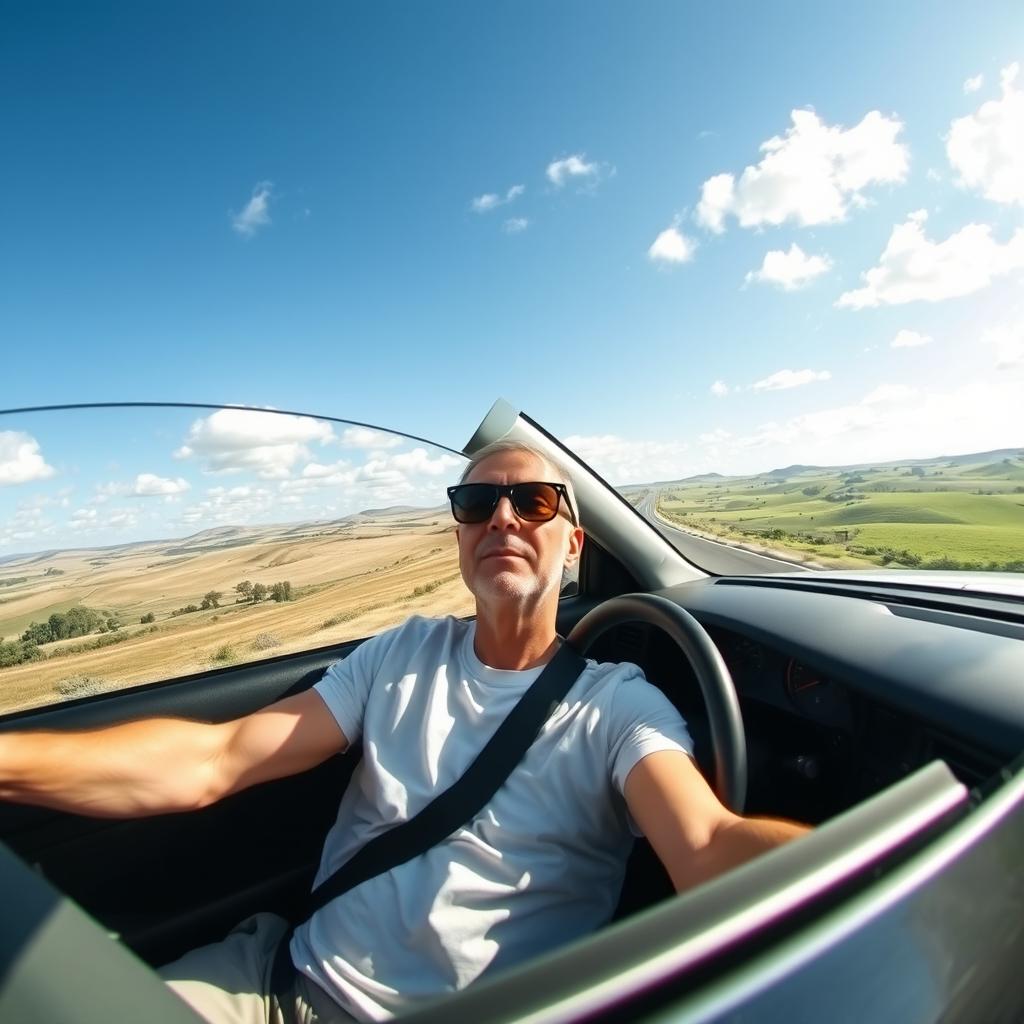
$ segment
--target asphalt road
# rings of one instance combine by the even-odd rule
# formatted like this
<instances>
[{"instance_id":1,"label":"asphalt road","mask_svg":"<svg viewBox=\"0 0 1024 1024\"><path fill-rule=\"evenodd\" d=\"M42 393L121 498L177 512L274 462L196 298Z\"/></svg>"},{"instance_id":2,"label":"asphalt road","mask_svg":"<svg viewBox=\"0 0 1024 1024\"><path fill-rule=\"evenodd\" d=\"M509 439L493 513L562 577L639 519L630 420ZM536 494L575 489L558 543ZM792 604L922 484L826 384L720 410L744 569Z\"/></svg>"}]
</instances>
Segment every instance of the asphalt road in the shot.
<instances>
[{"instance_id":1,"label":"asphalt road","mask_svg":"<svg viewBox=\"0 0 1024 1024\"><path fill-rule=\"evenodd\" d=\"M654 507L658 492L649 490L637 507L638 511L686 557L692 560L698 567L717 575L767 574L772 573L808 571L804 566L768 556L758 554L715 541L706 539L668 525L656 517Z\"/></svg>"}]
</instances>

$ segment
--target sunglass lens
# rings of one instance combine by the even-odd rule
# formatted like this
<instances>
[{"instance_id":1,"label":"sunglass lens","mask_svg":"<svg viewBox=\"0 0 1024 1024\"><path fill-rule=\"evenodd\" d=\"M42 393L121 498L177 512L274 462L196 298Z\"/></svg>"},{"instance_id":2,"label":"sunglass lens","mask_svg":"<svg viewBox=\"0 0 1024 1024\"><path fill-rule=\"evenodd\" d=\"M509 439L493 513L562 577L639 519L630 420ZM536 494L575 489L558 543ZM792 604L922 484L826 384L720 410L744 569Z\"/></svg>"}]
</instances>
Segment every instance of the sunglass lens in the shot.
<instances>
[{"instance_id":1,"label":"sunglass lens","mask_svg":"<svg viewBox=\"0 0 1024 1024\"><path fill-rule=\"evenodd\" d=\"M559 493L554 487L544 483L527 483L514 486L513 492L513 502L518 515L526 521L541 522L550 520L557 514Z\"/></svg>"},{"instance_id":2,"label":"sunglass lens","mask_svg":"<svg viewBox=\"0 0 1024 1024\"><path fill-rule=\"evenodd\" d=\"M465 484L455 489L451 499L454 516L457 522L468 524L480 523L490 518L497 503L497 494L494 486L486 484Z\"/></svg>"}]
</instances>

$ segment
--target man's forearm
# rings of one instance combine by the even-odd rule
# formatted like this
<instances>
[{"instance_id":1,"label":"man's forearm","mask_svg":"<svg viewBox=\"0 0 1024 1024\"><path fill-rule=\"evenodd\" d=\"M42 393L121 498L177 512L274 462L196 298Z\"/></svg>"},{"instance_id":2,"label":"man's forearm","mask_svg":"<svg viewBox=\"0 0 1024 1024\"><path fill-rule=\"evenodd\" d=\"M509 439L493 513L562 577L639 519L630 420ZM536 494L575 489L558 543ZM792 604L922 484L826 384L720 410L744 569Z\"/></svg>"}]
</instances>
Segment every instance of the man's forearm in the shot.
<instances>
[{"instance_id":1,"label":"man's forearm","mask_svg":"<svg viewBox=\"0 0 1024 1024\"><path fill-rule=\"evenodd\" d=\"M719 875L775 847L799 837L810 830L810 826L782 819L737 817L718 826L706 846L694 852L686 871L686 877L674 879L677 891L687 889Z\"/></svg>"},{"instance_id":2,"label":"man's forearm","mask_svg":"<svg viewBox=\"0 0 1024 1024\"><path fill-rule=\"evenodd\" d=\"M220 727L172 719L151 719L89 732L0 733L0 800L34 804L96 817L131 817L196 808L216 799L216 763L221 744Z\"/></svg>"}]
</instances>

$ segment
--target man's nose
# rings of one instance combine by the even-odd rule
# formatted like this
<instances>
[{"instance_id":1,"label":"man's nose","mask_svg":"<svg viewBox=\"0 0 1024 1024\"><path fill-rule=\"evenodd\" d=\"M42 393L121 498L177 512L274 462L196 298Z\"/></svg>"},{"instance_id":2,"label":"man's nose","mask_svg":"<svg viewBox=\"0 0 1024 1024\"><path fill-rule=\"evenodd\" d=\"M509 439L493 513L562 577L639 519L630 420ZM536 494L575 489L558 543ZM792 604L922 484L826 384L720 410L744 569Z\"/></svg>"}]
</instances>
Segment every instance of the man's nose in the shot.
<instances>
[{"instance_id":1,"label":"man's nose","mask_svg":"<svg viewBox=\"0 0 1024 1024\"><path fill-rule=\"evenodd\" d=\"M507 496L500 497L497 505L489 521L489 528L494 529L506 529L511 526L519 527L519 520L512 506L510 498Z\"/></svg>"}]
</instances>

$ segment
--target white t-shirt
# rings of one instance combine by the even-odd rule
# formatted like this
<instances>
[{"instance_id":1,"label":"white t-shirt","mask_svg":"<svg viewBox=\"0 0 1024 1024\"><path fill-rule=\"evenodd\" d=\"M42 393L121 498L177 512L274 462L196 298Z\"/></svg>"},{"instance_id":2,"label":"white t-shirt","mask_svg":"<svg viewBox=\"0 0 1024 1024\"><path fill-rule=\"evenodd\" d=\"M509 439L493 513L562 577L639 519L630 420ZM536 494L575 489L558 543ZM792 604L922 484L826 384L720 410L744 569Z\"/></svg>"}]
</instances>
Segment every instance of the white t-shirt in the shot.
<instances>
[{"instance_id":1,"label":"white t-shirt","mask_svg":"<svg viewBox=\"0 0 1024 1024\"><path fill-rule=\"evenodd\" d=\"M473 821L421 856L350 889L297 929L290 948L295 963L359 1019L384 1020L424 999L464 987L485 973L513 965L601 927L614 911L632 838L622 790L628 773L643 756L660 750L693 750L687 729L675 707L632 665L589 662L508 780ZM375 836L409 819L461 776L542 669L503 671L484 666L474 651L475 624L453 619L415 619L368 641L330 669L315 687L351 743L362 737L363 757L346 791L323 851L317 885Z\"/></svg>"}]
</instances>

